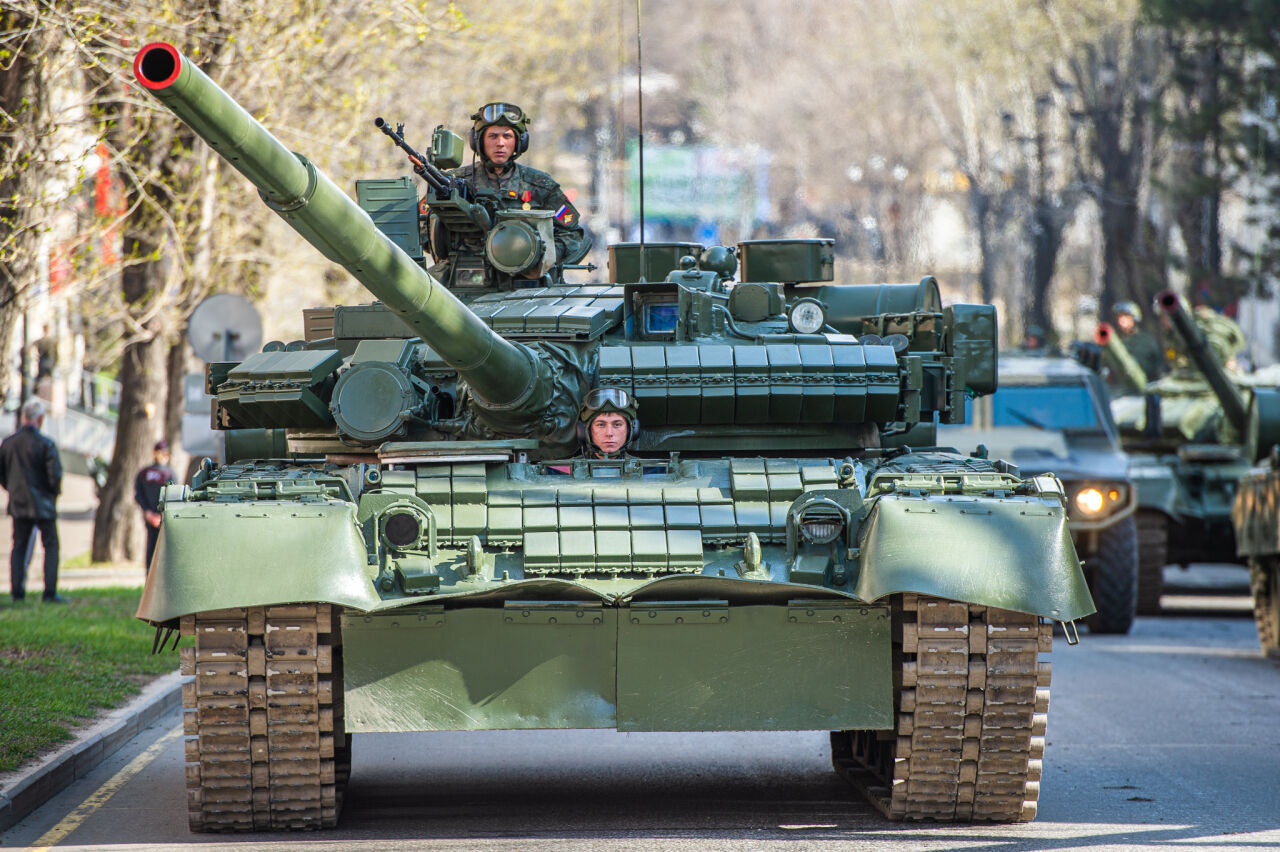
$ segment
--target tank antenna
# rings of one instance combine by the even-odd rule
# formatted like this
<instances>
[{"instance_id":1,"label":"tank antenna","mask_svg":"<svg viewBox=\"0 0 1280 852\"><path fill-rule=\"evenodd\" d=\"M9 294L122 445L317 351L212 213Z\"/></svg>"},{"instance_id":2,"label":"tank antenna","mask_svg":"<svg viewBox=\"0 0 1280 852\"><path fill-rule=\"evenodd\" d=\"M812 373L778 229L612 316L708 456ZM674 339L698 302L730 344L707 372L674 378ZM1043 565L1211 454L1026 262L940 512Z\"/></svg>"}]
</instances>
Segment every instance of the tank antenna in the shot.
<instances>
[{"instance_id":1,"label":"tank antenna","mask_svg":"<svg viewBox=\"0 0 1280 852\"><path fill-rule=\"evenodd\" d=\"M645 282L645 214L644 191L644 141L643 96L642 80L643 76L641 22L641 0L635 1L637 28L637 74L638 118L638 150L640 250L639 255L640 269L639 282Z\"/></svg>"}]
</instances>

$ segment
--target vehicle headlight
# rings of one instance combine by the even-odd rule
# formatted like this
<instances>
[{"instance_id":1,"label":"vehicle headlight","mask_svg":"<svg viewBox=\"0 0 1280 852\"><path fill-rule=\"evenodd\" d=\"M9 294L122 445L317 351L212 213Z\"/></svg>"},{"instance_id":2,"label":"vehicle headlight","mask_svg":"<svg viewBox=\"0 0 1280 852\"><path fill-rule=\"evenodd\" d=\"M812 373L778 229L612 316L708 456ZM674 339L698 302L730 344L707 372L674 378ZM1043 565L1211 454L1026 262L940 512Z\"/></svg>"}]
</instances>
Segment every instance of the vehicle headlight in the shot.
<instances>
[{"instance_id":1,"label":"vehicle headlight","mask_svg":"<svg viewBox=\"0 0 1280 852\"><path fill-rule=\"evenodd\" d=\"M1078 492L1075 496L1075 505L1083 512L1088 515L1096 515L1107 505L1103 492L1096 488L1087 488Z\"/></svg>"},{"instance_id":2,"label":"vehicle headlight","mask_svg":"<svg viewBox=\"0 0 1280 852\"><path fill-rule=\"evenodd\" d=\"M833 541L843 532L846 522L844 513L835 505L821 503L807 507L801 511L798 521L801 533L806 541L816 544L823 544Z\"/></svg>"},{"instance_id":3,"label":"vehicle headlight","mask_svg":"<svg viewBox=\"0 0 1280 852\"><path fill-rule=\"evenodd\" d=\"M1071 495L1071 514L1076 520L1099 519L1109 516L1125 506L1129 497L1129 485L1120 483L1107 483L1103 482L1077 486L1068 490Z\"/></svg>"},{"instance_id":4,"label":"vehicle headlight","mask_svg":"<svg viewBox=\"0 0 1280 852\"><path fill-rule=\"evenodd\" d=\"M803 298L795 302L789 311L789 325L794 333L805 334L815 334L821 331L826 323L825 311L821 303L811 298Z\"/></svg>"}]
</instances>

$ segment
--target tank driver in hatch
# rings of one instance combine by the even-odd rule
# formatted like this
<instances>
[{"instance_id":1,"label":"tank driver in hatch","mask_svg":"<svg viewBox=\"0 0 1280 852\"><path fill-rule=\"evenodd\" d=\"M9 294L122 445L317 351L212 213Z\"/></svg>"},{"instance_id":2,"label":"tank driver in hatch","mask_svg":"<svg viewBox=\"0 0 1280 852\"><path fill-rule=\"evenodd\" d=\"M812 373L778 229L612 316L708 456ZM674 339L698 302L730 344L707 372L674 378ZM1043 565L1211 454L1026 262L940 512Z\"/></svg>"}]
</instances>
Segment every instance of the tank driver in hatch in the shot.
<instances>
[{"instance_id":1,"label":"tank driver in hatch","mask_svg":"<svg viewBox=\"0 0 1280 852\"><path fill-rule=\"evenodd\" d=\"M627 458L626 448L631 445L638 430L638 405L634 397L625 390L609 387L600 387L590 391L585 398L579 413L578 433L585 458L604 459Z\"/></svg>"}]
</instances>

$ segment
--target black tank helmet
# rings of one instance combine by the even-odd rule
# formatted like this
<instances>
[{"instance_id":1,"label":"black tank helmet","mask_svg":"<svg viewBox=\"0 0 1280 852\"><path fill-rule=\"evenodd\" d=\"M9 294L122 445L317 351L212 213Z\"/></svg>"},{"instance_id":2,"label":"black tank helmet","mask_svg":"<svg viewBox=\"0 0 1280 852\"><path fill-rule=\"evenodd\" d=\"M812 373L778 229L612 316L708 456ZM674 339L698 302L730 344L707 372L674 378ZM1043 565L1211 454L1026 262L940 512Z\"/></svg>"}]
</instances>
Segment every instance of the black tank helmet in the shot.
<instances>
[{"instance_id":1,"label":"black tank helmet","mask_svg":"<svg viewBox=\"0 0 1280 852\"><path fill-rule=\"evenodd\" d=\"M584 454L589 455L594 453L589 430L591 420L598 415L604 413L619 413L627 420L627 439L617 454L625 453L634 441L639 430L638 411L638 403L632 395L623 389L611 387L597 387L588 392L580 408L577 426L577 435Z\"/></svg>"},{"instance_id":2,"label":"black tank helmet","mask_svg":"<svg viewBox=\"0 0 1280 852\"><path fill-rule=\"evenodd\" d=\"M511 159L516 159L527 150L529 141L528 125L530 118L518 105L502 102L491 102L479 108L471 117L473 125L470 137L470 148L483 159L485 158L482 142L484 130L492 126L499 125L512 128L516 135L516 147Z\"/></svg>"}]
</instances>

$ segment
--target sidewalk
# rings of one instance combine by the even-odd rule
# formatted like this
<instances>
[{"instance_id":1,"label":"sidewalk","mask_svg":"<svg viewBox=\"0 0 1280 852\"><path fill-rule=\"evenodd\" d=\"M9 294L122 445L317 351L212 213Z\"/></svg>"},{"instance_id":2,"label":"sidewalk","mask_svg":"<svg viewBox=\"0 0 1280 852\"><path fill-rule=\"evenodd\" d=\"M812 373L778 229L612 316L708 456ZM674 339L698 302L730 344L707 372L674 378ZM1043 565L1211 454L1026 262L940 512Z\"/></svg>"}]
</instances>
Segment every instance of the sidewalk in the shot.
<instances>
[{"instance_id":1,"label":"sidewalk","mask_svg":"<svg viewBox=\"0 0 1280 852\"><path fill-rule=\"evenodd\" d=\"M11 773L0 775L0 834L13 826L53 796L84 775L142 731L181 705L181 678L176 672L157 678L143 688L142 693L119 708L105 711L82 727L72 731L74 739L45 756ZM58 527L62 565L90 551L97 502L91 477L69 474L64 475L63 493L58 502ZM60 567L58 585L60 591L107 586L142 587L145 577L141 562L124 562L75 568ZM12 547L11 527L0 531L0 590L7 604L9 588L8 560ZM28 597L43 590L42 547L38 538L27 574ZM7 514L7 493L0 489L0 512Z\"/></svg>"},{"instance_id":2,"label":"sidewalk","mask_svg":"<svg viewBox=\"0 0 1280 852\"><path fill-rule=\"evenodd\" d=\"M62 564L90 552L94 520L97 503L93 480L87 476L66 474L63 481L63 492L58 501L58 530ZM116 586L142 586L145 575L140 561L136 563L125 562L71 569L60 567L58 587L60 591L91 587ZM29 596L43 592L43 551L37 532L35 548L27 571L27 592ZM6 523L6 529L0 530L0 593L7 595L10 589L8 565L12 546L11 524ZM8 494L0 488L0 513L4 513L7 522Z\"/></svg>"}]
</instances>

